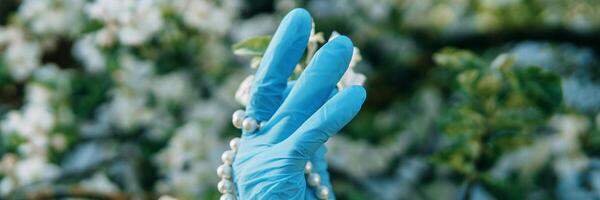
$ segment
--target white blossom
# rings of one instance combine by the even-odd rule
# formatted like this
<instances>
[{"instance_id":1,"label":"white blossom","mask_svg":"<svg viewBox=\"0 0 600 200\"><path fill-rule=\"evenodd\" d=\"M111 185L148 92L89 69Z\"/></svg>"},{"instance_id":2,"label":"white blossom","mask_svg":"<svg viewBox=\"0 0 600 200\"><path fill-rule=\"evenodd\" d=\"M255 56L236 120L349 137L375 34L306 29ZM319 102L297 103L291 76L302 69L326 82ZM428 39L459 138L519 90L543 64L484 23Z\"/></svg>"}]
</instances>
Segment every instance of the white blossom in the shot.
<instances>
[{"instance_id":1,"label":"white blossom","mask_svg":"<svg viewBox=\"0 0 600 200\"><path fill-rule=\"evenodd\" d=\"M42 51L39 45L36 43L28 41L17 40L10 43L4 53L4 61L6 64L12 77L18 81L22 81L28 77L40 64L41 55Z\"/></svg>"},{"instance_id":2,"label":"white blossom","mask_svg":"<svg viewBox=\"0 0 600 200\"><path fill-rule=\"evenodd\" d=\"M51 179L59 174L59 167L49 161L48 157L48 153L51 148L55 150L61 151L66 148L66 139L61 133L52 134L57 124L67 122L70 114L69 109L65 110L63 106L58 106L57 102L64 98L62 90L66 89L64 80L68 76L52 64L47 64L35 70L32 77L35 81L28 82L26 85L26 92L24 98L24 104L20 109L9 111L4 117L0 124L2 136L15 135L22 139L22 142L18 145L15 153L5 155L4 160L9 156L14 158L15 162L9 165L3 164L2 170L7 176L0 180L0 193L5 194L18 187L30 184L36 181ZM63 117L56 117L58 112ZM51 87L46 85L45 83L53 85Z\"/></svg>"},{"instance_id":3,"label":"white blossom","mask_svg":"<svg viewBox=\"0 0 600 200\"><path fill-rule=\"evenodd\" d=\"M250 94L254 80L254 75L250 75L244 79L238 88L235 94L235 97L236 101L242 105L248 105L250 98Z\"/></svg>"},{"instance_id":4,"label":"white blossom","mask_svg":"<svg viewBox=\"0 0 600 200\"><path fill-rule=\"evenodd\" d=\"M119 190L118 186L113 183L104 173L96 173L91 177L87 179L81 181L80 185L87 190L96 192L109 194L112 193L118 192Z\"/></svg>"},{"instance_id":5,"label":"white blossom","mask_svg":"<svg viewBox=\"0 0 600 200\"><path fill-rule=\"evenodd\" d=\"M227 32L231 26L231 22L234 17L236 17L235 13L230 11L238 9L240 2L237 0L226 0L222 1L218 4L212 1L202 0L179 0L172 2L175 8L181 15L185 24L188 26L193 27L201 31L212 33L223 34Z\"/></svg>"},{"instance_id":6,"label":"white blossom","mask_svg":"<svg viewBox=\"0 0 600 200\"><path fill-rule=\"evenodd\" d=\"M141 44L151 38L161 29L163 22L162 15L159 8L154 0L99 0L87 5L86 10L90 17L98 20L104 23L106 31L100 34L111 34L116 36L122 44L129 46L136 46ZM109 35L102 35L102 37L109 38ZM100 42L103 42L101 38Z\"/></svg>"},{"instance_id":7,"label":"white blossom","mask_svg":"<svg viewBox=\"0 0 600 200\"><path fill-rule=\"evenodd\" d=\"M193 92L192 86L190 85L191 81L187 75L181 72L175 72L169 74L158 77L156 77L153 81L151 89L153 93L157 98L160 102L169 102L182 103L190 99Z\"/></svg>"},{"instance_id":8,"label":"white blossom","mask_svg":"<svg viewBox=\"0 0 600 200\"><path fill-rule=\"evenodd\" d=\"M169 196L165 195L163 196L162 196L158 199L161 200L178 200L176 198Z\"/></svg>"},{"instance_id":9,"label":"white blossom","mask_svg":"<svg viewBox=\"0 0 600 200\"><path fill-rule=\"evenodd\" d=\"M139 94L148 92L153 80L154 74L154 66L152 61L139 59L128 53L124 53L119 61L120 68L113 73L113 77L115 81L119 83L119 86L126 88L134 92Z\"/></svg>"},{"instance_id":10,"label":"white blossom","mask_svg":"<svg viewBox=\"0 0 600 200\"><path fill-rule=\"evenodd\" d=\"M240 41L254 36L271 34L276 28L277 21L275 17L271 15L257 15L245 20L237 23L230 28L232 29L231 34L234 41Z\"/></svg>"},{"instance_id":11,"label":"white blossom","mask_svg":"<svg viewBox=\"0 0 600 200\"><path fill-rule=\"evenodd\" d=\"M106 68L106 60L104 55L98 47L94 41L92 35L87 35L76 41L73 50L73 55L82 62L86 70L91 73L96 73L104 71Z\"/></svg>"},{"instance_id":12,"label":"white blossom","mask_svg":"<svg viewBox=\"0 0 600 200\"><path fill-rule=\"evenodd\" d=\"M33 141L38 141L47 137L45 136L54 124L54 117L48 105L48 102L50 98L50 93L48 89L41 85L37 84L32 84L28 86L27 95L27 100L28 102L21 111L15 110L8 113L6 119L2 123L2 130L5 132L18 134ZM44 144L47 142L39 142L38 143Z\"/></svg>"},{"instance_id":13,"label":"white blossom","mask_svg":"<svg viewBox=\"0 0 600 200\"><path fill-rule=\"evenodd\" d=\"M112 100L108 103L111 122L121 129L127 130L147 123L152 119L154 114L152 109L148 105L148 94L152 85L154 76L152 63L148 61L140 60L126 53L119 62L121 67L113 72L113 78L117 83L117 87L113 88L111 92Z\"/></svg>"},{"instance_id":14,"label":"white blossom","mask_svg":"<svg viewBox=\"0 0 600 200\"><path fill-rule=\"evenodd\" d=\"M25 185L31 183L36 180L52 178L58 175L59 170L57 166L53 164L48 163L48 161L43 158L39 157L30 158L18 161L15 168L16 174L19 180L21 185Z\"/></svg>"},{"instance_id":15,"label":"white blossom","mask_svg":"<svg viewBox=\"0 0 600 200\"><path fill-rule=\"evenodd\" d=\"M214 185L213 182L217 181L214 170L219 165L220 159L220 155L225 149L225 142L220 139L217 134L198 122L190 121L176 131L175 135L171 139L167 148L161 151L156 158L157 163L167 179L163 180L170 186L166 190L177 191L186 194L201 195L210 187Z\"/></svg>"},{"instance_id":16,"label":"white blossom","mask_svg":"<svg viewBox=\"0 0 600 200\"><path fill-rule=\"evenodd\" d=\"M22 29L13 26L10 26L6 27L0 27L0 46L3 46L9 44L13 41L21 41L25 38L23 38L24 34Z\"/></svg>"},{"instance_id":17,"label":"white blossom","mask_svg":"<svg viewBox=\"0 0 600 200\"><path fill-rule=\"evenodd\" d=\"M145 124L152 118L152 112L147 106L147 99L143 96L137 95L128 91L124 89L118 89L113 91L112 100L109 105L110 105L110 110L111 120L113 124L122 129L127 130L134 128L140 125Z\"/></svg>"},{"instance_id":18,"label":"white blossom","mask_svg":"<svg viewBox=\"0 0 600 200\"><path fill-rule=\"evenodd\" d=\"M78 30L82 20L83 6L86 0L24 0L19 8L18 17L26 22L30 26L33 33L40 34L70 34Z\"/></svg>"},{"instance_id":19,"label":"white blossom","mask_svg":"<svg viewBox=\"0 0 600 200\"><path fill-rule=\"evenodd\" d=\"M55 177L59 174L60 170L56 165L50 163L43 157L36 156L16 161L15 168L11 170L11 174L13 174L16 179L6 178L2 179L0 183L0 194L4 195L13 189L19 186L27 185L37 180L50 179Z\"/></svg>"}]
</instances>

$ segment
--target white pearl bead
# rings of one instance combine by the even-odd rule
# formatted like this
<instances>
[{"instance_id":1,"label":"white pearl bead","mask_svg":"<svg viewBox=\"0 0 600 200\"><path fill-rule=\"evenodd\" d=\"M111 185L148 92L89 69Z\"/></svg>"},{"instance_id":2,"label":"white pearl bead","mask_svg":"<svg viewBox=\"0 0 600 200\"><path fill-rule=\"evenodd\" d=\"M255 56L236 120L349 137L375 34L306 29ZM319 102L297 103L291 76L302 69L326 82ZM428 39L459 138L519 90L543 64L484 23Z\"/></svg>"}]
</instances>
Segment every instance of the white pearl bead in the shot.
<instances>
[{"instance_id":1,"label":"white pearl bead","mask_svg":"<svg viewBox=\"0 0 600 200\"><path fill-rule=\"evenodd\" d=\"M310 186L316 187L320 185L321 178L319 174L317 173L311 173L308 178L308 182Z\"/></svg>"},{"instance_id":2,"label":"white pearl bead","mask_svg":"<svg viewBox=\"0 0 600 200\"><path fill-rule=\"evenodd\" d=\"M260 122L261 123L257 126L260 127L265 127L265 125L267 121L264 121Z\"/></svg>"},{"instance_id":3,"label":"white pearl bead","mask_svg":"<svg viewBox=\"0 0 600 200\"><path fill-rule=\"evenodd\" d=\"M235 199L233 195L231 194L223 194L220 198L220 200L233 200Z\"/></svg>"},{"instance_id":4,"label":"white pearl bead","mask_svg":"<svg viewBox=\"0 0 600 200\"><path fill-rule=\"evenodd\" d=\"M232 167L230 165L224 164L222 165L220 165L217 169L217 173L220 178L225 179L231 179L232 173Z\"/></svg>"},{"instance_id":5,"label":"white pearl bead","mask_svg":"<svg viewBox=\"0 0 600 200\"><path fill-rule=\"evenodd\" d=\"M232 193L233 191L233 183L231 181L224 179L222 179L218 184L218 188L219 192L224 193L222 194L228 193Z\"/></svg>"},{"instance_id":6,"label":"white pearl bead","mask_svg":"<svg viewBox=\"0 0 600 200\"><path fill-rule=\"evenodd\" d=\"M242 128L242 124L245 117L245 111L241 110L237 110L233 113L232 118L232 122L234 126L235 127L239 129Z\"/></svg>"},{"instance_id":7,"label":"white pearl bead","mask_svg":"<svg viewBox=\"0 0 600 200\"><path fill-rule=\"evenodd\" d=\"M305 166L305 174L310 174L312 172L313 168L312 162L308 161Z\"/></svg>"},{"instance_id":8,"label":"white pearl bead","mask_svg":"<svg viewBox=\"0 0 600 200\"><path fill-rule=\"evenodd\" d=\"M243 120L242 126L244 130L251 133L255 131L258 127L257 121L254 119L249 117Z\"/></svg>"},{"instance_id":9,"label":"white pearl bead","mask_svg":"<svg viewBox=\"0 0 600 200\"><path fill-rule=\"evenodd\" d=\"M231 165L233 162L235 156L235 152L231 150L228 150L224 152L221 157L223 163L228 164L226 165Z\"/></svg>"},{"instance_id":10,"label":"white pearl bead","mask_svg":"<svg viewBox=\"0 0 600 200\"><path fill-rule=\"evenodd\" d=\"M230 148L234 151L237 151L240 144L241 140L239 137L235 137L237 138L233 138L230 142L229 144Z\"/></svg>"},{"instance_id":11,"label":"white pearl bead","mask_svg":"<svg viewBox=\"0 0 600 200\"><path fill-rule=\"evenodd\" d=\"M326 186L319 186L317 190L318 190L317 195L319 199L328 199L329 192L330 192L328 187Z\"/></svg>"}]
</instances>

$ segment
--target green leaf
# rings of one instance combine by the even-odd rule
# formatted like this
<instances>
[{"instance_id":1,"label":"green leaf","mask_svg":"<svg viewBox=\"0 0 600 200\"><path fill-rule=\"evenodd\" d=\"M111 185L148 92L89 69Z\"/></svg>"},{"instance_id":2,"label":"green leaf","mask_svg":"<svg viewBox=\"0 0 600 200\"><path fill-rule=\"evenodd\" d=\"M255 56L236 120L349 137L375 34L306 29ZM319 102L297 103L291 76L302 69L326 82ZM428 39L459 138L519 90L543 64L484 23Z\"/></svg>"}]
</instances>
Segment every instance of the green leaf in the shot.
<instances>
[{"instance_id":1,"label":"green leaf","mask_svg":"<svg viewBox=\"0 0 600 200\"><path fill-rule=\"evenodd\" d=\"M526 191L522 185L515 185L514 183L508 182L498 179L493 179L490 175L486 174L481 177L480 181L486 190L490 192L494 196L500 199L526 199L525 195Z\"/></svg>"},{"instance_id":2,"label":"green leaf","mask_svg":"<svg viewBox=\"0 0 600 200\"><path fill-rule=\"evenodd\" d=\"M434 54L433 58L436 64L444 68L449 69L455 71L461 71L467 69L478 69L486 67L486 63L470 51L463 50L452 48L445 48L440 51Z\"/></svg>"},{"instance_id":3,"label":"green leaf","mask_svg":"<svg viewBox=\"0 0 600 200\"><path fill-rule=\"evenodd\" d=\"M534 126L534 127L540 124L545 120L545 116L540 111L540 110L534 107L529 106L527 107L503 107L500 109L496 110L494 114L491 118L490 122L491 127L495 130L501 130L512 129L516 130L521 129L528 129L528 127Z\"/></svg>"},{"instance_id":4,"label":"green leaf","mask_svg":"<svg viewBox=\"0 0 600 200\"><path fill-rule=\"evenodd\" d=\"M514 55L505 53L498 56L493 60L491 64L491 68L500 70L501 71L508 71L511 69L515 62L515 58Z\"/></svg>"},{"instance_id":5,"label":"green leaf","mask_svg":"<svg viewBox=\"0 0 600 200\"><path fill-rule=\"evenodd\" d=\"M502 81L501 78L494 74L490 73L489 73L480 77L480 78L475 86L476 92L477 95L481 97L490 97L498 94L501 89L502 85Z\"/></svg>"},{"instance_id":6,"label":"green leaf","mask_svg":"<svg viewBox=\"0 0 600 200\"><path fill-rule=\"evenodd\" d=\"M244 40L232 46L235 55L244 56L262 56L265 52L271 39L271 36L257 36L259 37L255 37Z\"/></svg>"},{"instance_id":7,"label":"green leaf","mask_svg":"<svg viewBox=\"0 0 600 200\"><path fill-rule=\"evenodd\" d=\"M477 86L476 82L478 79L480 75L480 71L476 70L467 70L457 75L457 83L458 81L460 87L470 96L475 96L475 92L474 90L475 86Z\"/></svg>"},{"instance_id":8,"label":"green leaf","mask_svg":"<svg viewBox=\"0 0 600 200\"><path fill-rule=\"evenodd\" d=\"M522 69L514 71L522 91L527 98L530 99L533 104L539 106L546 113L551 113L558 109L562 103L562 94L561 81L559 76L551 72L543 70L542 68L536 67L531 67Z\"/></svg>"},{"instance_id":9,"label":"green leaf","mask_svg":"<svg viewBox=\"0 0 600 200\"><path fill-rule=\"evenodd\" d=\"M463 139L468 139L478 137L484 134L486 130L485 123L485 117L468 106L463 106L448 110L446 114L444 114L440 120L440 125L441 129L446 135Z\"/></svg>"}]
</instances>

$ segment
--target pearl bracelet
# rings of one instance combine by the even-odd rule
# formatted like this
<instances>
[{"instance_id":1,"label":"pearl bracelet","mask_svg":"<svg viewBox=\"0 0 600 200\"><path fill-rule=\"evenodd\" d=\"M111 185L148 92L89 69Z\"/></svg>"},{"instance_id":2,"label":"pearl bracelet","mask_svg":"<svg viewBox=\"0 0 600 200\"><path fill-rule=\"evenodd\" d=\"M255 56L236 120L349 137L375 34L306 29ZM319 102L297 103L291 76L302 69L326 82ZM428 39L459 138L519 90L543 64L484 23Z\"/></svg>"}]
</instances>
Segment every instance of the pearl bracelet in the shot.
<instances>
[{"instance_id":1,"label":"pearl bracelet","mask_svg":"<svg viewBox=\"0 0 600 200\"><path fill-rule=\"evenodd\" d=\"M315 190L315 195L320 199L324 200L328 199L329 193L330 191L328 187L324 185L321 185L321 178L319 174L315 172L312 172L313 166L311 162L312 161L307 161L306 165L305 166L305 171L307 181L310 187L311 185Z\"/></svg>"},{"instance_id":2,"label":"pearl bracelet","mask_svg":"<svg viewBox=\"0 0 600 200\"><path fill-rule=\"evenodd\" d=\"M217 168L217 174L221 179L219 182L217 187L220 193L223 193L219 200L235 200L236 198L235 191L235 187L232 178L232 173L233 171L232 166L234 159L236 153L240 144L240 138L236 137L230 141L229 145L231 149L224 152L221 157L223 164Z\"/></svg>"},{"instance_id":3,"label":"pearl bracelet","mask_svg":"<svg viewBox=\"0 0 600 200\"><path fill-rule=\"evenodd\" d=\"M221 157L223 164L217 168L217 174L221 179L218 184L217 188L222 195L219 200L235 200L236 198L235 185L232 179L232 175L233 171L232 166L234 160L241 142L241 138L237 137L229 141L230 150L226 150ZM309 186L313 187L315 190L315 194L319 199L324 200L328 199L330 190L327 186L321 185L321 178L319 174L313 171L313 165L309 160L305 166L304 172ZM260 124L255 119L246 116L246 113L242 110L238 110L233 113L232 122L235 127L241 129L250 133L254 132L260 128Z\"/></svg>"},{"instance_id":4,"label":"pearl bracelet","mask_svg":"<svg viewBox=\"0 0 600 200\"><path fill-rule=\"evenodd\" d=\"M242 129L247 132L252 133L259 129L260 128L260 124L253 118L249 117L248 118L243 110L236 110L233 114L232 118L232 122L235 128Z\"/></svg>"}]
</instances>

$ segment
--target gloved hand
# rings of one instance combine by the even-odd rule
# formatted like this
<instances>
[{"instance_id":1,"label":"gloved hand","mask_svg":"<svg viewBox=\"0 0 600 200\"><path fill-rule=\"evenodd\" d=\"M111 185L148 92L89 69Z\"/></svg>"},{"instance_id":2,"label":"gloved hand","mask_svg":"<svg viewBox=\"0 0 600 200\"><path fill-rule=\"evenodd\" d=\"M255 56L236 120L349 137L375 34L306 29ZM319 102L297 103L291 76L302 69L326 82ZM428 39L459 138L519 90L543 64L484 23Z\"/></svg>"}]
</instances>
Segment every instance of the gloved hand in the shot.
<instances>
[{"instance_id":1,"label":"gloved hand","mask_svg":"<svg viewBox=\"0 0 600 200\"><path fill-rule=\"evenodd\" d=\"M331 189L325 156L326 152L324 143L352 119L360 109L367 95L361 86L353 86L335 93L336 84L347 69L352 55L353 45L350 39L344 36L337 37L327 43L316 53L311 62L295 83L288 84L288 79L306 49L312 26L312 20L308 12L302 9L294 9L283 19L262 59L256 74L246 114L264 124L255 132L243 132L240 145L233 164L233 178L239 199L245 200L250 199L317 199L315 192L306 182L304 171L305 165L309 159L313 164L313 171L320 174L321 184ZM329 199L335 199L332 191L329 191Z\"/></svg>"}]
</instances>

